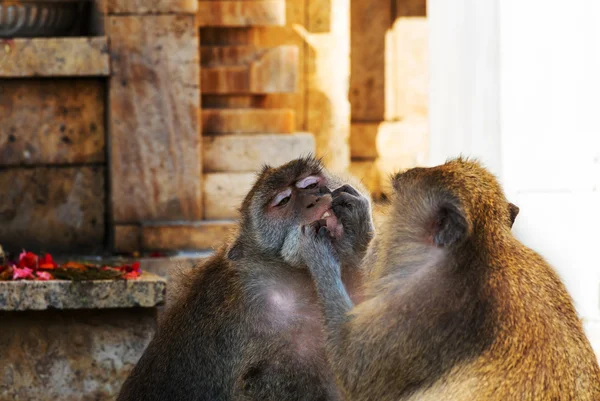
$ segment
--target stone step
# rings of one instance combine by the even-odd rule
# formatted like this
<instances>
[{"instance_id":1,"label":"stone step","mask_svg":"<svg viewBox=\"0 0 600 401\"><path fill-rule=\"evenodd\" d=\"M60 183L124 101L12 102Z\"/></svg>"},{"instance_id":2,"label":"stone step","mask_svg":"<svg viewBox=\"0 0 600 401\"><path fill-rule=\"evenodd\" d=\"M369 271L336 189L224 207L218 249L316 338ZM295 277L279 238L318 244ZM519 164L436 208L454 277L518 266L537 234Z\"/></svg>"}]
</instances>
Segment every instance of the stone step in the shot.
<instances>
[{"instance_id":1,"label":"stone step","mask_svg":"<svg viewBox=\"0 0 600 401\"><path fill-rule=\"evenodd\" d=\"M298 48L294 46L280 46L269 48L259 48L251 46L226 46L222 47L201 47L201 62L202 66L200 70L201 84L201 90L203 94L259 94L292 93L296 92L298 84Z\"/></svg>"},{"instance_id":2,"label":"stone step","mask_svg":"<svg viewBox=\"0 0 600 401\"><path fill-rule=\"evenodd\" d=\"M271 133L290 133L294 132L295 126L295 112L291 109L266 109L250 108L248 109L202 109L202 131L203 135L228 134L248 134Z\"/></svg>"},{"instance_id":3,"label":"stone step","mask_svg":"<svg viewBox=\"0 0 600 401\"><path fill-rule=\"evenodd\" d=\"M197 21L199 26L222 27L274 26L281 26L285 25L286 19L286 13L285 0L268 0L254 1L245 0L241 1L198 1Z\"/></svg>"},{"instance_id":4,"label":"stone step","mask_svg":"<svg viewBox=\"0 0 600 401\"><path fill-rule=\"evenodd\" d=\"M225 242L236 227L235 222L228 220L211 221L207 220L194 222L157 222L141 225L115 225L115 251L122 253L161 251L208 250L215 249Z\"/></svg>"},{"instance_id":5,"label":"stone step","mask_svg":"<svg viewBox=\"0 0 600 401\"><path fill-rule=\"evenodd\" d=\"M107 37L94 37L92 38L19 38L3 42L2 55L0 59L0 77L4 78L13 77L61 77L106 76L110 74L108 42Z\"/></svg>"},{"instance_id":6,"label":"stone step","mask_svg":"<svg viewBox=\"0 0 600 401\"><path fill-rule=\"evenodd\" d=\"M203 164L205 172L255 172L265 164L276 166L283 164L295 158L315 152L315 139L311 133L295 133L286 135L274 134L224 135L203 137ZM205 192L210 190L209 186Z\"/></svg>"},{"instance_id":7,"label":"stone step","mask_svg":"<svg viewBox=\"0 0 600 401\"><path fill-rule=\"evenodd\" d=\"M142 234L142 249L147 250L167 251L174 250L215 249L225 243L237 226L234 221L227 220L213 221L207 220L207 221L160 224L145 225L141 228Z\"/></svg>"}]
</instances>

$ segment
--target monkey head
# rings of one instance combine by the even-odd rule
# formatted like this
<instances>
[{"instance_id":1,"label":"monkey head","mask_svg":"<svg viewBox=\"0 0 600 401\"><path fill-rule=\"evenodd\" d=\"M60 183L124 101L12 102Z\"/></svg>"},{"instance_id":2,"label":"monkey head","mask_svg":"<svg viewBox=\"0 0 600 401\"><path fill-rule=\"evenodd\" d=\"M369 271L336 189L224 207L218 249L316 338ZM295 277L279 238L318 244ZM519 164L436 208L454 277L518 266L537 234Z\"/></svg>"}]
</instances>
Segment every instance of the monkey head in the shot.
<instances>
[{"instance_id":1,"label":"monkey head","mask_svg":"<svg viewBox=\"0 0 600 401\"><path fill-rule=\"evenodd\" d=\"M312 157L296 159L275 169L266 165L259 174L254 185L243 201L240 210L240 222L238 236L229 249L228 256L231 261L256 254L262 257L266 255L282 258L285 262L295 266L302 265L298 244L301 226L317 222L326 228L333 242L341 253L354 253L352 246L356 241L353 235L357 224L371 224L370 203L368 198L349 185L344 185L341 179L333 176L325 170L320 161ZM360 208L364 215L365 207L367 216L355 216Z\"/></svg>"},{"instance_id":2,"label":"monkey head","mask_svg":"<svg viewBox=\"0 0 600 401\"><path fill-rule=\"evenodd\" d=\"M403 239L424 240L430 244L440 248L448 247L472 235L479 235L489 231L491 227L510 230L519 211L518 207L507 201L501 187L496 178L477 162L469 159L458 158L449 161L442 165L430 168L414 168L393 176L394 199L392 212L395 217L388 220L395 225L395 232L407 236Z\"/></svg>"}]
</instances>

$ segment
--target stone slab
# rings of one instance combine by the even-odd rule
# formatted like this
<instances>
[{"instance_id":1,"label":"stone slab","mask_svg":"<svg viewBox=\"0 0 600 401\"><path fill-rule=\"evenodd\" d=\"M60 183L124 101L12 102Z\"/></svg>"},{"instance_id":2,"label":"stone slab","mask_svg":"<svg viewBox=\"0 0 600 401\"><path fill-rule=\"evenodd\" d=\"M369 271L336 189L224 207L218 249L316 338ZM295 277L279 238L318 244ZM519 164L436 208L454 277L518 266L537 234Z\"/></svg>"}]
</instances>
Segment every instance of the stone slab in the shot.
<instances>
[{"instance_id":1,"label":"stone slab","mask_svg":"<svg viewBox=\"0 0 600 401\"><path fill-rule=\"evenodd\" d=\"M108 13L111 14L162 14L172 13L185 14L196 14L198 7L198 0L105 0Z\"/></svg>"},{"instance_id":2,"label":"stone slab","mask_svg":"<svg viewBox=\"0 0 600 401\"><path fill-rule=\"evenodd\" d=\"M110 110L112 201L113 218L116 223L138 223L143 221L198 220L202 218L201 159L199 64L199 39L193 15L145 15L141 16L112 16L108 18L108 29L111 45Z\"/></svg>"},{"instance_id":3,"label":"stone slab","mask_svg":"<svg viewBox=\"0 0 600 401\"><path fill-rule=\"evenodd\" d=\"M104 309L111 308L154 307L164 303L166 292L166 281L162 278L150 273L144 272L139 278L131 280L101 280L79 281L58 280L40 281L21 280L17 281L0 281L0 311L17 311L59 309Z\"/></svg>"},{"instance_id":4,"label":"stone slab","mask_svg":"<svg viewBox=\"0 0 600 401\"><path fill-rule=\"evenodd\" d=\"M156 331L157 314L155 308L136 308L132 309L74 310L58 310L15 312L0 312L1 329L0 334L0 400L76 401L114 400L125 380L137 362Z\"/></svg>"},{"instance_id":5,"label":"stone slab","mask_svg":"<svg viewBox=\"0 0 600 401\"><path fill-rule=\"evenodd\" d=\"M110 74L108 45L106 37L91 37L87 38L25 38L0 41L0 77L26 77L79 76L106 76Z\"/></svg>"},{"instance_id":6,"label":"stone slab","mask_svg":"<svg viewBox=\"0 0 600 401\"><path fill-rule=\"evenodd\" d=\"M75 163L103 163L106 159L105 134L105 83L98 79L40 79L14 80L0 80L0 165L70 164Z\"/></svg>"}]
</instances>

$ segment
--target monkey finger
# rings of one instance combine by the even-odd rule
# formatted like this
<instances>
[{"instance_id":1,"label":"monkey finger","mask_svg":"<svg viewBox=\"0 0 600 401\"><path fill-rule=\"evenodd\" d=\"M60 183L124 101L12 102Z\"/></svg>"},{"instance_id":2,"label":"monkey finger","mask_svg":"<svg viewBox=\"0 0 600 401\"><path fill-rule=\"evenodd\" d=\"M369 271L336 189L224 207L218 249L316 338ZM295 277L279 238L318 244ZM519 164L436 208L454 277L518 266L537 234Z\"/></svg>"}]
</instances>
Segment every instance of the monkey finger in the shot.
<instances>
[{"instance_id":1,"label":"monkey finger","mask_svg":"<svg viewBox=\"0 0 600 401\"><path fill-rule=\"evenodd\" d=\"M326 221L325 219L321 219L313 222L304 226L303 227L303 234L306 233L312 232L313 235L317 235L322 227L326 227ZM305 227L308 227L306 230ZM308 229L309 231L305 231Z\"/></svg>"},{"instance_id":2,"label":"monkey finger","mask_svg":"<svg viewBox=\"0 0 600 401\"><path fill-rule=\"evenodd\" d=\"M348 193L342 193L336 197L332 201L331 206L335 214L336 210L335 209L339 207L351 208L355 205L361 202L362 198L352 195Z\"/></svg>"},{"instance_id":3,"label":"monkey finger","mask_svg":"<svg viewBox=\"0 0 600 401\"><path fill-rule=\"evenodd\" d=\"M349 184L345 184L332 192L332 197L334 198L339 195L345 193L347 193L356 196L361 196L360 192L358 191L350 185Z\"/></svg>"},{"instance_id":4,"label":"monkey finger","mask_svg":"<svg viewBox=\"0 0 600 401\"><path fill-rule=\"evenodd\" d=\"M329 231L326 226L322 226L318 231L318 236L322 238L328 238L329 236Z\"/></svg>"}]
</instances>

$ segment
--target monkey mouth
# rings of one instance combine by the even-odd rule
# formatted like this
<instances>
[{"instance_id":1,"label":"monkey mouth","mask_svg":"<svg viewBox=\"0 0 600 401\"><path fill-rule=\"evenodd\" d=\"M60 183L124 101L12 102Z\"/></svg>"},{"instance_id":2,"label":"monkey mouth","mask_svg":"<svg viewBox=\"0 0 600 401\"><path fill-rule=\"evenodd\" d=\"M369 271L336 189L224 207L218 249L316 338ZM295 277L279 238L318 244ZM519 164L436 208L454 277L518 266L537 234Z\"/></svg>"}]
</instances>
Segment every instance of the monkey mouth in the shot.
<instances>
[{"instance_id":1,"label":"monkey mouth","mask_svg":"<svg viewBox=\"0 0 600 401\"><path fill-rule=\"evenodd\" d=\"M323 214L320 219L320 220L324 222L330 234L334 238L339 239L342 235L343 231L343 227L339 222L337 217L334 213L332 209L327 209Z\"/></svg>"}]
</instances>

